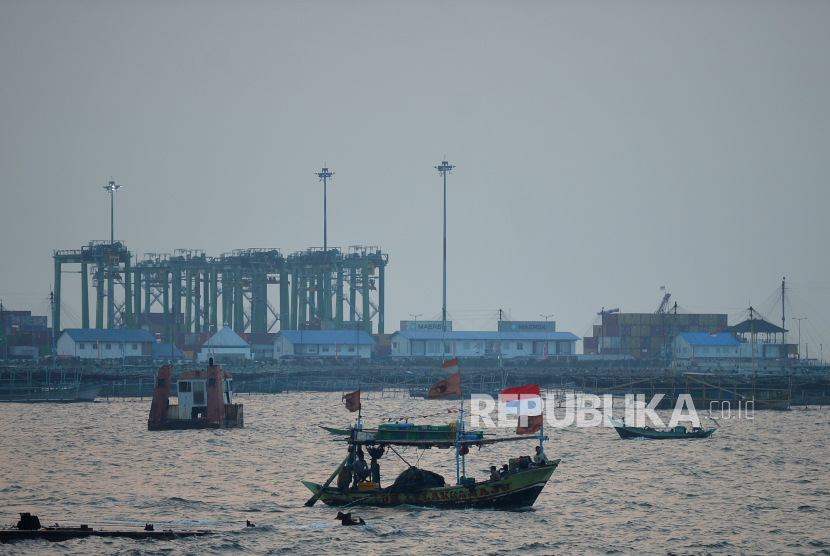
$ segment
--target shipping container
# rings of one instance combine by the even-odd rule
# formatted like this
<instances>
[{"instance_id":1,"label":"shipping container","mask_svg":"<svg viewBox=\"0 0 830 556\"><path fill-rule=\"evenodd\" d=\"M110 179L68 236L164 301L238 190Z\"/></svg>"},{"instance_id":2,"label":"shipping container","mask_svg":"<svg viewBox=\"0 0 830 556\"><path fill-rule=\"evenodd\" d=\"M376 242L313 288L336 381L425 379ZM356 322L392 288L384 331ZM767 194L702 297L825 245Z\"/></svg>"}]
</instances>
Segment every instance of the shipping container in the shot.
<instances>
[{"instance_id":1,"label":"shipping container","mask_svg":"<svg viewBox=\"0 0 830 556\"><path fill-rule=\"evenodd\" d=\"M699 319L699 315L695 314L692 314L688 315L689 325L696 326L698 325Z\"/></svg>"},{"instance_id":2,"label":"shipping container","mask_svg":"<svg viewBox=\"0 0 830 556\"><path fill-rule=\"evenodd\" d=\"M632 319L632 315L627 313L625 314L621 314L621 324L625 325L629 325L633 324Z\"/></svg>"},{"instance_id":3,"label":"shipping container","mask_svg":"<svg viewBox=\"0 0 830 556\"><path fill-rule=\"evenodd\" d=\"M632 313L631 316L632 320L632 324L636 325L640 325L641 318L641 314L637 313Z\"/></svg>"},{"instance_id":4,"label":"shipping container","mask_svg":"<svg viewBox=\"0 0 830 556\"><path fill-rule=\"evenodd\" d=\"M619 325L619 316L618 312L613 314L602 314L602 325Z\"/></svg>"},{"instance_id":5,"label":"shipping container","mask_svg":"<svg viewBox=\"0 0 830 556\"><path fill-rule=\"evenodd\" d=\"M583 350L596 350L598 343L598 339L595 337L583 337Z\"/></svg>"},{"instance_id":6,"label":"shipping container","mask_svg":"<svg viewBox=\"0 0 830 556\"><path fill-rule=\"evenodd\" d=\"M697 333L699 327L696 325L690 325L687 327L689 333Z\"/></svg>"},{"instance_id":7,"label":"shipping container","mask_svg":"<svg viewBox=\"0 0 830 556\"><path fill-rule=\"evenodd\" d=\"M641 340L640 344L640 348L650 348L651 346L651 338L649 337L642 337Z\"/></svg>"},{"instance_id":8,"label":"shipping container","mask_svg":"<svg viewBox=\"0 0 830 556\"><path fill-rule=\"evenodd\" d=\"M663 343L663 338L661 337L654 337L654 335L651 339L651 347L652 349L656 349L660 347Z\"/></svg>"},{"instance_id":9,"label":"shipping container","mask_svg":"<svg viewBox=\"0 0 830 556\"><path fill-rule=\"evenodd\" d=\"M621 338L617 337L606 337L608 336L602 338L602 346L605 348L620 348Z\"/></svg>"},{"instance_id":10,"label":"shipping container","mask_svg":"<svg viewBox=\"0 0 830 556\"><path fill-rule=\"evenodd\" d=\"M593 325L593 337L597 338L602 336L602 326L600 325Z\"/></svg>"},{"instance_id":11,"label":"shipping container","mask_svg":"<svg viewBox=\"0 0 830 556\"><path fill-rule=\"evenodd\" d=\"M609 325L605 327L607 331L607 335L610 336L620 336L620 326L615 324L613 325Z\"/></svg>"},{"instance_id":12,"label":"shipping container","mask_svg":"<svg viewBox=\"0 0 830 556\"><path fill-rule=\"evenodd\" d=\"M632 336L632 325L624 325L626 324L620 326L620 335L623 337L628 337Z\"/></svg>"},{"instance_id":13,"label":"shipping container","mask_svg":"<svg viewBox=\"0 0 830 556\"><path fill-rule=\"evenodd\" d=\"M728 316L725 314L720 314L716 316L718 317L717 324L720 327L727 327L728 325Z\"/></svg>"}]
</instances>

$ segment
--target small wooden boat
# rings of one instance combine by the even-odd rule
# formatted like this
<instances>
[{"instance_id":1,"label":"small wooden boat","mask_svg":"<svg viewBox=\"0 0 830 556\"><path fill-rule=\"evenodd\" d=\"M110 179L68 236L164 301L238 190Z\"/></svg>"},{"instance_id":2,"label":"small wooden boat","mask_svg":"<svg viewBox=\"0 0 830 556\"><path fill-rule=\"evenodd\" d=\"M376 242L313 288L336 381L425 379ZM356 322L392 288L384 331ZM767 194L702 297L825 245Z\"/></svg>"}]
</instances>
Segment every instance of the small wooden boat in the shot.
<instances>
[{"instance_id":1,"label":"small wooden boat","mask_svg":"<svg viewBox=\"0 0 830 556\"><path fill-rule=\"evenodd\" d=\"M666 430L657 430L650 427L636 427L626 426L623 422L611 417L608 418L622 439L632 438L661 439L687 439L706 438L716 431L715 427L707 430L700 427L694 427L690 430L683 426L679 426Z\"/></svg>"}]
</instances>

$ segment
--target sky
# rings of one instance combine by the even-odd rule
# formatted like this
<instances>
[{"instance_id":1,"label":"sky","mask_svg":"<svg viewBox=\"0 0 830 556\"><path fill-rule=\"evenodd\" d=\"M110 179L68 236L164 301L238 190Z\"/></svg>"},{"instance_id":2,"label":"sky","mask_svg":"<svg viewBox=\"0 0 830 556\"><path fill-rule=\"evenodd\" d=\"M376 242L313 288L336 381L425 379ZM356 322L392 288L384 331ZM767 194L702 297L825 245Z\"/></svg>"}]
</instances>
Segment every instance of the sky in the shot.
<instances>
[{"instance_id":1,"label":"sky","mask_svg":"<svg viewBox=\"0 0 830 556\"><path fill-rule=\"evenodd\" d=\"M136 255L202 248L211 257L240 248L276 247L286 254L323 244L323 190L315 175L325 164L335 175L328 187L328 245L378 245L387 254L386 332L411 314L440 319L442 296L442 179L434 167L446 158L455 168L447 181L447 310L456 330L494 329L500 308L511 320L536 320L552 314L559 330L585 335L602 307L653 313L661 301L663 285L684 311L728 313L736 323L751 304L779 324L781 278L788 281L787 318L803 317L801 334L813 357L830 336L830 277L828 273L830 142L830 2L494 2L18 1L0 0L0 295L6 308L47 313L54 252L109 238L109 197L102 188L112 179L123 186L115 197L115 234ZM80 277L68 273L63 276L63 326L80 325Z\"/></svg>"}]
</instances>

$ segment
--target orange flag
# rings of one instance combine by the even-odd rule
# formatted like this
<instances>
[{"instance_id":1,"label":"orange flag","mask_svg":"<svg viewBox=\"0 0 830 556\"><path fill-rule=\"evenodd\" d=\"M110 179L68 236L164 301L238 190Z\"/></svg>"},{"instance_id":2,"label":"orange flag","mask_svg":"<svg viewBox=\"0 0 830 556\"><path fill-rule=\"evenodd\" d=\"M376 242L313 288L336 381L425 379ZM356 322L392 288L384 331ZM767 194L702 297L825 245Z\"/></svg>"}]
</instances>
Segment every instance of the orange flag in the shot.
<instances>
[{"instance_id":1,"label":"orange flag","mask_svg":"<svg viewBox=\"0 0 830 556\"><path fill-rule=\"evenodd\" d=\"M537 415L535 416L521 416L516 431L516 435L526 435L538 433L541 429L543 415ZM526 418L527 420L527 426L523 427L521 422Z\"/></svg>"},{"instance_id":2,"label":"orange flag","mask_svg":"<svg viewBox=\"0 0 830 556\"><path fill-rule=\"evenodd\" d=\"M351 412L355 412L360 410L361 406L360 399L360 389L357 391L343 395L342 400L346 409Z\"/></svg>"},{"instance_id":3,"label":"orange flag","mask_svg":"<svg viewBox=\"0 0 830 556\"><path fill-rule=\"evenodd\" d=\"M460 372L456 372L445 379L440 380L433 384L428 393L428 398L433 399L439 399L462 395Z\"/></svg>"}]
</instances>

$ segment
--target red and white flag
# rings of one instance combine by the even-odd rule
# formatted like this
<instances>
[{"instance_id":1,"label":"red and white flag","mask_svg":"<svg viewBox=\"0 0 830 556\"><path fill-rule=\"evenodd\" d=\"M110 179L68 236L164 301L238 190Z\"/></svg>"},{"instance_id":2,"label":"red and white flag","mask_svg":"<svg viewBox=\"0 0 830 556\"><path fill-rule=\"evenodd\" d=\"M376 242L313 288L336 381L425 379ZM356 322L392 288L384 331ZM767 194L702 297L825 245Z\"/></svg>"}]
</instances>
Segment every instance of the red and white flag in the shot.
<instances>
[{"instance_id":1,"label":"red and white flag","mask_svg":"<svg viewBox=\"0 0 830 556\"><path fill-rule=\"evenodd\" d=\"M717 333L715 332L710 332L710 336L713 337L713 338L717 336Z\"/></svg>"},{"instance_id":2,"label":"red and white flag","mask_svg":"<svg viewBox=\"0 0 830 556\"><path fill-rule=\"evenodd\" d=\"M666 287L665 286L661 286L660 289L661 291L665 291Z\"/></svg>"},{"instance_id":3,"label":"red and white flag","mask_svg":"<svg viewBox=\"0 0 830 556\"><path fill-rule=\"evenodd\" d=\"M542 413L542 403L541 396L538 384L509 388L501 391L499 397L504 407L504 415L514 414L523 415L538 415Z\"/></svg>"}]
</instances>

